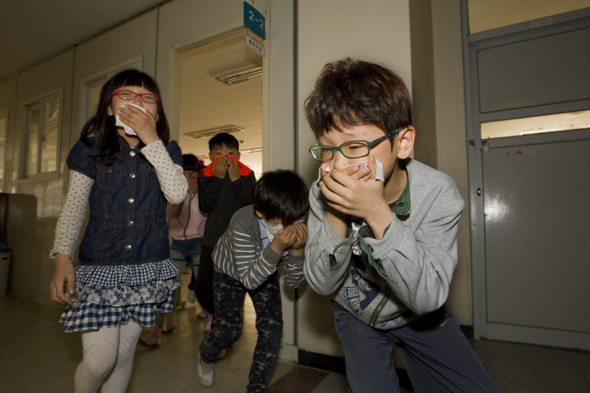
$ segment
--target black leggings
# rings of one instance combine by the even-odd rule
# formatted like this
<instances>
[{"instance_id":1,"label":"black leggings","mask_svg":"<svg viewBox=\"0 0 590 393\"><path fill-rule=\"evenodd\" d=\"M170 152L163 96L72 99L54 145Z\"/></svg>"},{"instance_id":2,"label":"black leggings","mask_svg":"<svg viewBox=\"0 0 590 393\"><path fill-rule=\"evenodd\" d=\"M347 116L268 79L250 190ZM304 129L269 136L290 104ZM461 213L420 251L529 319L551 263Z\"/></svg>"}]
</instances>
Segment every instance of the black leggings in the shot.
<instances>
[{"instance_id":1,"label":"black leggings","mask_svg":"<svg viewBox=\"0 0 590 393\"><path fill-rule=\"evenodd\" d=\"M196 297L199 303L205 310L211 314L215 314L213 287L213 278L214 268L212 254L213 250L214 249L204 245L201 248L201 254L198 272L196 279L195 292Z\"/></svg>"},{"instance_id":2,"label":"black leggings","mask_svg":"<svg viewBox=\"0 0 590 393\"><path fill-rule=\"evenodd\" d=\"M215 306L216 312L211 331L205 336L200 346L201 356L204 362L211 363L217 360L217 355L222 349L230 347L241 335L243 323L243 308L246 291L252 300L256 315L256 325L258 336L249 377L247 392L266 392L271 374L275 365L279 351L283 324L282 318L281 299L279 277L276 272L255 290L248 290L239 282L222 273L214 272Z\"/></svg>"}]
</instances>

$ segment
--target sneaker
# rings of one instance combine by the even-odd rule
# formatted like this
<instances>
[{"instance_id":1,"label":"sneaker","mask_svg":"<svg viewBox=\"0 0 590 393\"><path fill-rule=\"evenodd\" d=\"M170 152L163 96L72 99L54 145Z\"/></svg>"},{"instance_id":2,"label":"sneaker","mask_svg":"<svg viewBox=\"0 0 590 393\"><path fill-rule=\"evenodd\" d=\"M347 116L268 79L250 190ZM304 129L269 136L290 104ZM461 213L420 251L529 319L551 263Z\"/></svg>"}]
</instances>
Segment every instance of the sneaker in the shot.
<instances>
[{"instance_id":1,"label":"sneaker","mask_svg":"<svg viewBox=\"0 0 590 393\"><path fill-rule=\"evenodd\" d=\"M213 363L208 367L204 366L201 360L201 356L199 351L197 370L198 378L200 383L204 386L208 387L213 385L215 378L215 364Z\"/></svg>"},{"instance_id":2,"label":"sneaker","mask_svg":"<svg viewBox=\"0 0 590 393\"><path fill-rule=\"evenodd\" d=\"M160 346L161 342L161 330L159 329L155 329L149 334L139 338L138 343L139 344L146 347L156 348Z\"/></svg>"},{"instance_id":3,"label":"sneaker","mask_svg":"<svg viewBox=\"0 0 590 393\"><path fill-rule=\"evenodd\" d=\"M210 314L207 318L207 322L205 327L203 331L203 334L207 334L209 333L211 329L211 325L213 320L213 316L211 315Z\"/></svg>"},{"instance_id":4,"label":"sneaker","mask_svg":"<svg viewBox=\"0 0 590 393\"><path fill-rule=\"evenodd\" d=\"M206 319L208 316L207 312L203 310L204 311L202 311L198 314L197 314L196 318L199 319Z\"/></svg>"},{"instance_id":5,"label":"sneaker","mask_svg":"<svg viewBox=\"0 0 590 393\"><path fill-rule=\"evenodd\" d=\"M196 296L194 290L189 289L187 295L187 302L191 304L195 303L196 299Z\"/></svg>"}]
</instances>

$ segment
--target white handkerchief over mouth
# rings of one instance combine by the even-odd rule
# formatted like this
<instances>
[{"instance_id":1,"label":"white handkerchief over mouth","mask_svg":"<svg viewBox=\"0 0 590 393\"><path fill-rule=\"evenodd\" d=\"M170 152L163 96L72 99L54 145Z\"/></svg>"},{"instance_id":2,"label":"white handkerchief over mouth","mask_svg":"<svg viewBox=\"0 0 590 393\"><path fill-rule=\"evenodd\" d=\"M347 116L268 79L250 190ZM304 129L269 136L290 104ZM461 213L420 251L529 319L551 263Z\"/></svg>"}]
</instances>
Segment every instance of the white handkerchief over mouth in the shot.
<instances>
[{"instance_id":1,"label":"white handkerchief over mouth","mask_svg":"<svg viewBox=\"0 0 590 393\"><path fill-rule=\"evenodd\" d=\"M123 127L124 130L126 134L131 135L137 135L133 129L127 125L122 122L118 114L116 114L115 119L116 117L116 121L115 125L118 126ZM137 108L146 113L146 108L135 104L130 103L126 103L121 106L124 108L127 106L132 106Z\"/></svg>"},{"instance_id":2,"label":"white handkerchief over mouth","mask_svg":"<svg viewBox=\"0 0 590 393\"><path fill-rule=\"evenodd\" d=\"M375 180L379 180L383 182L384 182L384 177L383 166L381 162L379 160L375 159L377 167L376 170ZM342 169L343 170L351 166L356 165L360 168L362 168L368 165L368 159L367 161L357 164L351 164ZM319 176L317 184L319 187L319 184L322 178L321 177L321 166L320 166L318 174L319 174ZM328 167L330 166L326 167L326 173L330 173L330 168Z\"/></svg>"}]
</instances>

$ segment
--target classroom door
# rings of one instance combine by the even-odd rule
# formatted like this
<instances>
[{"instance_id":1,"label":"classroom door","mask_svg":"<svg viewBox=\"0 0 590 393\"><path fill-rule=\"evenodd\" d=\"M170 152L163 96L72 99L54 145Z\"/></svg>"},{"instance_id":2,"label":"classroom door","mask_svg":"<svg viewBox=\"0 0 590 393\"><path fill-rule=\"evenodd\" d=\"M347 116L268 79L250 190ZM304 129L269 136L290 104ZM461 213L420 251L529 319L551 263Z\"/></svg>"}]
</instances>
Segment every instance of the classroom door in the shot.
<instances>
[{"instance_id":1,"label":"classroom door","mask_svg":"<svg viewBox=\"0 0 590 393\"><path fill-rule=\"evenodd\" d=\"M518 335L536 337L548 345L572 347L582 346L584 340L582 336L590 334L590 288L587 281L590 276L590 212L588 205L590 190L590 130L568 132L564 135L547 134L531 137L506 138L487 142L484 146L482 163L485 245L486 323L498 330L499 338L514 336L519 342Z\"/></svg>"},{"instance_id":2,"label":"classroom door","mask_svg":"<svg viewBox=\"0 0 590 393\"><path fill-rule=\"evenodd\" d=\"M475 336L529 343L574 348L590 349L590 288L587 283L590 272L590 210L587 206L590 193L590 174L587 169L590 162L590 75L586 67L590 59L590 19L586 17L539 28L524 28L516 34L512 26L503 34L471 41L469 50L470 78L472 93L469 158L470 162L470 185Z\"/></svg>"}]
</instances>

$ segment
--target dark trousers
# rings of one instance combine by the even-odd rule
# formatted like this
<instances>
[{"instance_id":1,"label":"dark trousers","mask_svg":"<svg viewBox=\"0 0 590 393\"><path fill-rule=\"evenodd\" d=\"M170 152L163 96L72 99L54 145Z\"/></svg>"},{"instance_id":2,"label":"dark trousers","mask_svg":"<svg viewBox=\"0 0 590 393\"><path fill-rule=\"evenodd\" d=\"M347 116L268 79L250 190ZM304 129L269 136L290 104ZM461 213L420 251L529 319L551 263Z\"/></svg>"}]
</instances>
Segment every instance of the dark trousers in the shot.
<instances>
[{"instance_id":1,"label":"dark trousers","mask_svg":"<svg viewBox=\"0 0 590 393\"><path fill-rule=\"evenodd\" d=\"M195 293L196 297L200 305L208 312L215 315L213 287L213 279L214 267L212 255L213 248L203 245L201 246L201 254L199 268L197 278L196 276Z\"/></svg>"},{"instance_id":2,"label":"dark trousers","mask_svg":"<svg viewBox=\"0 0 590 393\"><path fill-rule=\"evenodd\" d=\"M392 351L394 344L398 345L415 393L447 392L463 392L467 393L486 392L500 393L498 388L477 357L461 330L455 317L444 307L401 328L389 330L380 330L369 327L338 305L333 303L336 328L345 350L346 369L351 393L400 392Z\"/></svg>"},{"instance_id":3,"label":"dark trousers","mask_svg":"<svg viewBox=\"0 0 590 393\"><path fill-rule=\"evenodd\" d=\"M242 331L243 321L243 309L245 294L248 293L252 301L256 314L256 326L258 337L249 374L249 383L246 391L250 393L267 392L268 382L275 365L280 347L281 335L283 326L279 277L277 272L270 276L264 283L254 290L248 290L239 282L222 273L214 272L215 308L216 312L211 331L204 338L200 346L201 356L204 362L211 363L217 360L218 353L224 348L228 348L239 339Z\"/></svg>"}]
</instances>

